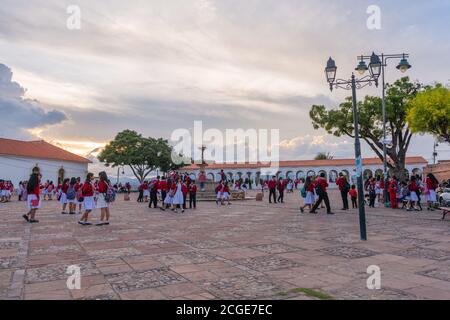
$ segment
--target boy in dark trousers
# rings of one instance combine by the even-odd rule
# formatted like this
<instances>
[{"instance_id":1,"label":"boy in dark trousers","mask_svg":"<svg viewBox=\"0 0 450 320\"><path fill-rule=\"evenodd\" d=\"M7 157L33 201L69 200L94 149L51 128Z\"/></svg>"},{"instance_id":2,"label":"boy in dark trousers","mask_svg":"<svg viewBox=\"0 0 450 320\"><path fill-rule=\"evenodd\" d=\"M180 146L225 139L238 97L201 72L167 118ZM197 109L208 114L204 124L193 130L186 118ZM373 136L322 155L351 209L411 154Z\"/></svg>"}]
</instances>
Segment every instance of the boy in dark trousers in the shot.
<instances>
[{"instance_id":1,"label":"boy in dark trousers","mask_svg":"<svg viewBox=\"0 0 450 320\"><path fill-rule=\"evenodd\" d=\"M189 187L189 208L192 209L192 206L195 210L196 208L196 199L197 187L195 183L195 181L192 181Z\"/></svg>"}]
</instances>

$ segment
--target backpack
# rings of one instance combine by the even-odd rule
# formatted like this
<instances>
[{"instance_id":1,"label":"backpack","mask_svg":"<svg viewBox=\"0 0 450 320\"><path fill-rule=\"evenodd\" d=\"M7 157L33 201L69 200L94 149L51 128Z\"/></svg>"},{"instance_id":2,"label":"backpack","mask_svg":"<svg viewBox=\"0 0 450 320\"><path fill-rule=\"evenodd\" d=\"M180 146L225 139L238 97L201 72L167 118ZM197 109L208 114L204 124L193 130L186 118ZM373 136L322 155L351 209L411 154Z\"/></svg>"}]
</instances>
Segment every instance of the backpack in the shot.
<instances>
[{"instance_id":1,"label":"backpack","mask_svg":"<svg viewBox=\"0 0 450 320\"><path fill-rule=\"evenodd\" d=\"M115 202L116 194L115 189L108 185L107 191L104 195L104 198L107 203Z\"/></svg>"},{"instance_id":2,"label":"backpack","mask_svg":"<svg viewBox=\"0 0 450 320\"><path fill-rule=\"evenodd\" d=\"M301 189L300 193L302 198L306 198L307 194L305 186Z\"/></svg>"},{"instance_id":3,"label":"backpack","mask_svg":"<svg viewBox=\"0 0 450 320\"><path fill-rule=\"evenodd\" d=\"M348 181L345 181L345 183L343 189L344 190L347 192L351 189L351 187Z\"/></svg>"},{"instance_id":4,"label":"backpack","mask_svg":"<svg viewBox=\"0 0 450 320\"><path fill-rule=\"evenodd\" d=\"M76 197L76 193L74 188L72 185L70 186L69 187L66 195L68 200L74 200Z\"/></svg>"}]
</instances>

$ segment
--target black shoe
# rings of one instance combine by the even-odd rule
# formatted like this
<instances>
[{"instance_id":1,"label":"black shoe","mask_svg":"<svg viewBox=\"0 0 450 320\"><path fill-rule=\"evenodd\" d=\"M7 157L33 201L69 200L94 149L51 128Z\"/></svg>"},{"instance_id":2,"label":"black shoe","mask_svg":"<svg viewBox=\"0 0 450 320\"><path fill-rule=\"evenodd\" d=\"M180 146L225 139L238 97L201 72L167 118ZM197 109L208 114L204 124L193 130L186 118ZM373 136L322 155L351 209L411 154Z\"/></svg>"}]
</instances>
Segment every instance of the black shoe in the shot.
<instances>
[{"instance_id":1,"label":"black shoe","mask_svg":"<svg viewBox=\"0 0 450 320\"><path fill-rule=\"evenodd\" d=\"M22 217L28 222L29 222L29 218L28 215L24 214Z\"/></svg>"},{"instance_id":2,"label":"black shoe","mask_svg":"<svg viewBox=\"0 0 450 320\"><path fill-rule=\"evenodd\" d=\"M67 212L62 211L61 214L67 214Z\"/></svg>"},{"instance_id":3,"label":"black shoe","mask_svg":"<svg viewBox=\"0 0 450 320\"><path fill-rule=\"evenodd\" d=\"M83 225L85 225L85 222L83 221L78 221L78 224Z\"/></svg>"},{"instance_id":4,"label":"black shoe","mask_svg":"<svg viewBox=\"0 0 450 320\"><path fill-rule=\"evenodd\" d=\"M309 213L313 214L317 214L317 211L309 211Z\"/></svg>"},{"instance_id":5,"label":"black shoe","mask_svg":"<svg viewBox=\"0 0 450 320\"><path fill-rule=\"evenodd\" d=\"M29 222L32 223L39 223L39 220L34 219L30 219Z\"/></svg>"},{"instance_id":6,"label":"black shoe","mask_svg":"<svg viewBox=\"0 0 450 320\"><path fill-rule=\"evenodd\" d=\"M161 211L165 211L165 209L161 207L159 208Z\"/></svg>"},{"instance_id":7,"label":"black shoe","mask_svg":"<svg viewBox=\"0 0 450 320\"><path fill-rule=\"evenodd\" d=\"M327 214L332 215L334 215L334 212L327 212Z\"/></svg>"},{"instance_id":8,"label":"black shoe","mask_svg":"<svg viewBox=\"0 0 450 320\"><path fill-rule=\"evenodd\" d=\"M304 211L303 207L300 208L301 213L305 212Z\"/></svg>"},{"instance_id":9,"label":"black shoe","mask_svg":"<svg viewBox=\"0 0 450 320\"><path fill-rule=\"evenodd\" d=\"M105 225L105 222L100 222L95 225L97 226L101 226Z\"/></svg>"},{"instance_id":10,"label":"black shoe","mask_svg":"<svg viewBox=\"0 0 450 320\"><path fill-rule=\"evenodd\" d=\"M68 214L72 215L77 214L75 212L71 212Z\"/></svg>"},{"instance_id":11,"label":"black shoe","mask_svg":"<svg viewBox=\"0 0 450 320\"><path fill-rule=\"evenodd\" d=\"M103 223L105 224L103 225L107 225L111 224L107 221Z\"/></svg>"}]
</instances>

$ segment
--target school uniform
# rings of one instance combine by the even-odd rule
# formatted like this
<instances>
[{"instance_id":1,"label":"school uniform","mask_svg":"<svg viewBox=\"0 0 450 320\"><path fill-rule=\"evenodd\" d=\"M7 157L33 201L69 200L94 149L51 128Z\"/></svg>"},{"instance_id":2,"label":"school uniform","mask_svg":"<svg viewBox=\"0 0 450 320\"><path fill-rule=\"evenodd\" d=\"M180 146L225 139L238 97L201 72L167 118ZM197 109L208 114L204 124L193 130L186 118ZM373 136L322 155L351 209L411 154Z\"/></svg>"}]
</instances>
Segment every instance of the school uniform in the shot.
<instances>
[{"instance_id":1,"label":"school uniform","mask_svg":"<svg viewBox=\"0 0 450 320\"><path fill-rule=\"evenodd\" d=\"M38 184L32 191L28 192L27 199L27 205L28 209L32 210L33 209L39 209L40 207L40 188Z\"/></svg>"},{"instance_id":2,"label":"school uniform","mask_svg":"<svg viewBox=\"0 0 450 320\"><path fill-rule=\"evenodd\" d=\"M306 197L304 201L304 204L307 205L313 205L315 202L314 186L311 182L305 189L306 193Z\"/></svg>"},{"instance_id":3,"label":"school uniform","mask_svg":"<svg viewBox=\"0 0 450 320\"><path fill-rule=\"evenodd\" d=\"M411 182L409 186L410 196L410 201L415 202L419 201L418 194L419 188L416 183L417 182Z\"/></svg>"},{"instance_id":4,"label":"school uniform","mask_svg":"<svg viewBox=\"0 0 450 320\"><path fill-rule=\"evenodd\" d=\"M192 206L195 210L196 206L196 200L197 186L195 185L191 185L189 189L189 208L192 208Z\"/></svg>"},{"instance_id":5,"label":"school uniform","mask_svg":"<svg viewBox=\"0 0 450 320\"><path fill-rule=\"evenodd\" d=\"M172 203L175 205L182 205L183 203L183 193L182 188L183 190L182 183L178 183L176 186L175 193L173 197L173 199Z\"/></svg>"},{"instance_id":6,"label":"school uniform","mask_svg":"<svg viewBox=\"0 0 450 320\"><path fill-rule=\"evenodd\" d=\"M108 189L108 185L105 181L101 181L98 183L97 190L97 197L96 208L108 208L109 206L105 199L105 194L107 193Z\"/></svg>"},{"instance_id":7,"label":"school uniform","mask_svg":"<svg viewBox=\"0 0 450 320\"><path fill-rule=\"evenodd\" d=\"M427 195L427 201L430 202L434 203L437 202L436 191L437 186L428 176L426 179L426 184L428 192Z\"/></svg>"},{"instance_id":8,"label":"school uniform","mask_svg":"<svg viewBox=\"0 0 450 320\"><path fill-rule=\"evenodd\" d=\"M59 200L61 204L66 204L68 203L67 196L67 192L70 184L66 183L61 187L60 199L61 200Z\"/></svg>"},{"instance_id":9,"label":"school uniform","mask_svg":"<svg viewBox=\"0 0 450 320\"><path fill-rule=\"evenodd\" d=\"M229 200L230 198L230 190L228 186L224 186L222 190L222 200Z\"/></svg>"},{"instance_id":10,"label":"school uniform","mask_svg":"<svg viewBox=\"0 0 450 320\"><path fill-rule=\"evenodd\" d=\"M94 196L94 188L93 184L89 182L85 182L83 185L82 190L82 194L84 199L83 204L85 210L94 210L96 207Z\"/></svg>"}]
</instances>

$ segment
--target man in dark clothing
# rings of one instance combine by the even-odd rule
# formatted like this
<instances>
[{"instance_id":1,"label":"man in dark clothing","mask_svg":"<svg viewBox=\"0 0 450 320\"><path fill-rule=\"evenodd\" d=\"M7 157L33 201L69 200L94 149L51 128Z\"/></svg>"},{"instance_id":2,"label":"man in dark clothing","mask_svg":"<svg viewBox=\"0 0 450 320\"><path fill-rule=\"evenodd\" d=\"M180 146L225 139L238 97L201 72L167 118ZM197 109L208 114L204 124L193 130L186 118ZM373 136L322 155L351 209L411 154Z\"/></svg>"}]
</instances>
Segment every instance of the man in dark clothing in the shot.
<instances>
[{"instance_id":1,"label":"man in dark clothing","mask_svg":"<svg viewBox=\"0 0 450 320\"><path fill-rule=\"evenodd\" d=\"M285 181L284 183L283 179L279 179L277 186L278 192L279 192L278 201L279 202L283 203L284 197Z\"/></svg>"},{"instance_id":2,"label":"man in dark clothing","mask_svg":"<svg viewBox=\"0 0 450 320\"><path fill-rule=\"evenodd\" d=\"M274 203L277 203L276 195L276 191L277 183L276 178L277 177L273 176L271 181L270 179L268 182L269 194L269 203L272 203L271 198L273 196Z\"/></svg>"},{"instance_id":3,"label":"man in dark clothing","mask_svg":"<svg viewBox=\"0 0 450 320\"><path fill-rule=\"evenodd\" d=\"M316 214L316 209L318 208L322 201L324 201L327 209L327 214L334 214L331 210L329 199L327 192L328 183L327 182L325 178L325 174L323 171L321 174L320 172L320 177L316 179L315 185L315 189L318 196L319 197L310 212Z\"/></svg>"},{"instance_id":4,"label":"man in dark clothing","mask_svg":"<svg viewBox=\"0 0 450 320\"><path fill-rule=\"evenodd\" d=\"M160 177L159 175L157 178L157 180L152 181L149 186L150 192L150 199L149 208L153 207L152 206L153 203L155 209L158 207L157 202L157 192L159 187Z\"/></svg>"},{"instance_id":5,"label":"man in dark clothing","mask_svg":"<svg viewBox=\"0 0 450 320\"><path fill-rule=\"evenodd\" d=\"M343 174L342 171L339 175L338 179L336 180L336 184L338 185L341 195L342 200L343 202L343 206L342 210L347 210L349 209L348 198L348 194L350 187L349 183L348 183L346 178Z\"/></svg>"}]
</instances>

